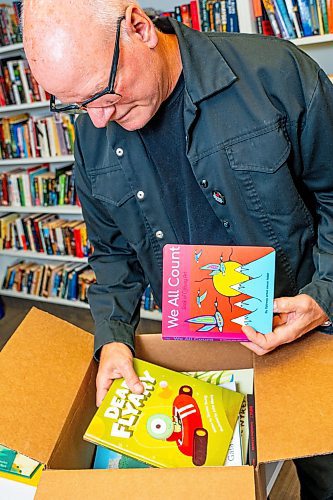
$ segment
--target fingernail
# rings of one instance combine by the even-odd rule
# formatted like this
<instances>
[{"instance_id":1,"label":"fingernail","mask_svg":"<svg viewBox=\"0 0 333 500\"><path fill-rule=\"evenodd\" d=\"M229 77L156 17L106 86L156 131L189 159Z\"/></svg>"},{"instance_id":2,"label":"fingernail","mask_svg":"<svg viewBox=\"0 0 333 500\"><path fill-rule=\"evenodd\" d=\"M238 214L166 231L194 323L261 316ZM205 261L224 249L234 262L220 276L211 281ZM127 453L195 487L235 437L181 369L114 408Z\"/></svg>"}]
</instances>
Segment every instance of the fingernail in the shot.
<instances>
[{"instance_id":1,"label":"fingernail","mask_svg":"<svg viewBox=\"0 0 333 500\"><path fill-rule=\"evenodd\" d=\"M273 301L273 311L276 312L277 312L278 308L277 303L276 301Z\"/></svg>"},{"instance_id":2,"label":"fingernail","mask_svg":"<svg viewBox=\"0 0 333 500\"><path fill-rule=\"evenodd\" d=\"M141 392L143 388L142 384L138 382L134 385L134 391L137 392Z\"/></svg>"}]
</instances>

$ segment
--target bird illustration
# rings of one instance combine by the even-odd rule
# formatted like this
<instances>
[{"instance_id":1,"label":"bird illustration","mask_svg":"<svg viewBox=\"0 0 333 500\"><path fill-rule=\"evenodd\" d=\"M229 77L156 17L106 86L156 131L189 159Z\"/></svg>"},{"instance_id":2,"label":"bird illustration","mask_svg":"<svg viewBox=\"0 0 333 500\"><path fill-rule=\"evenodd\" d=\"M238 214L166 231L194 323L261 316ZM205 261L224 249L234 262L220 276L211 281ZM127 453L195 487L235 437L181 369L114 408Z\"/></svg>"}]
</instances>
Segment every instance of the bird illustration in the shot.
<instances>
[{"instance_id":1,"label":"bird illustration","mask_svg":"<svg viewBox=\"0 0 333 500\"><path fill-rule=\"evenodd\" d=\"M220 263L218 264L208 264L199 268L202 270L209 270L213 271L208 275L213 276L222 273L222 275L225 275L226 271L226 267L224 261L223 262L223 257L221 254L220 259Z\"/></svg>"},{"instance_id":2,"label":"bird illustration","mask_svg":"<svg viewBox=\"0 0 333 500\"><path fill-rule=\"evenodd\" d=\"M194 250L194 253L195 261L198 262L202 254L202 250L198 251Z\"/></svg>"},{"instance_id":3,"label":"bird illustration","mask_svg":"<svg viewBox=\"0 0 333 500\"><path fill-rule=\"evenodd\" d=\"M205 331L209 331L216 327L218 328L219 332L223 332L224 321L223 317L221 313L218 309L218 304L217 299L214 303L215 309L215 315L209 315L199 316L185 320L188 322L198 324L202 324L205 325L196 331L198 332Z\"/></svg>"},{"instance_id":4,"label":"bird illustration","mask_svg":"<svg viewBox=\"0 0 333 500\"><path fill-rule=\"evenodd\" d=\"M205 299L207 295L207 291L206 291L202 294L201 295L200 288L197 293L196 301L199 308L201 308L201 305L202 303Z\"/></svg>"}]
</instances>

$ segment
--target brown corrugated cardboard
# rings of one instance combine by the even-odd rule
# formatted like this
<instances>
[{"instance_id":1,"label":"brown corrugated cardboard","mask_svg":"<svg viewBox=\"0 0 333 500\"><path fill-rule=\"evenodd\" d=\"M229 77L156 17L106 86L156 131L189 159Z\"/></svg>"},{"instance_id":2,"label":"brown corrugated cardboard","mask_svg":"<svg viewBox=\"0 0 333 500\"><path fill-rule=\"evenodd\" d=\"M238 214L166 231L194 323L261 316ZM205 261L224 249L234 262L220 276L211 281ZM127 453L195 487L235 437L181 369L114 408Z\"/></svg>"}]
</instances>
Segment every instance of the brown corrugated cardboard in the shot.
<instances>
[{"instance_id":1,"label":"brown corrugated cardboard","mask_svg":"<svg viewBox=\"0 0 333 500\"><path fill-rule=\"evenodd\" d=\"M157 500L162 499L167 500L178 499L197 500L201 498L207 500L215 500L219 498L229 500L255 500L255 488L252 467L233 467L222 469L209 468L187 469L163 469L91 471L45 471L37 491L36 500L71 500L76 499L75 492L80 492L80 498L101 500L137 498L141 500Z\"/></svg>"},{"instance_id":2,"label":"brown corrugated cardboard","mask_svg":"<svg viewBox=\"0 0 333 500\"><path fill-rule=\"evenodd\" d=\"M96 366L92 361L93 343L91 335L49 314L33 309L25 319L0 355L0 406L5 409L0 430L0 443L46 463L49 469L76 469L89 467L92 456L92 446L80 439L95 410L94 403ZM162 341L159 335L143 335L136 338L137 357L177 370L193 370L247 368L255 366L255 385L259 460L264 461L333 451L333 436L331 418L333 407L331 401L333 373L333 338L319 334L314 334L261 358L253 357L250 351L236 343ZM228 468L162 469L130 471L62 471L46 470L39 488L39 497L48 499L109 498L103 491L111 492L114 498L124 494L145 493L143 485L150 483L149 498L178 498L183 496L197 498L205 494L205 498L244 499L254 498L254 481L256 485L256 498L265 498L261 469L249 467ZM179 494L178 488L184 488Z\"/></svg>"}]
</instances>

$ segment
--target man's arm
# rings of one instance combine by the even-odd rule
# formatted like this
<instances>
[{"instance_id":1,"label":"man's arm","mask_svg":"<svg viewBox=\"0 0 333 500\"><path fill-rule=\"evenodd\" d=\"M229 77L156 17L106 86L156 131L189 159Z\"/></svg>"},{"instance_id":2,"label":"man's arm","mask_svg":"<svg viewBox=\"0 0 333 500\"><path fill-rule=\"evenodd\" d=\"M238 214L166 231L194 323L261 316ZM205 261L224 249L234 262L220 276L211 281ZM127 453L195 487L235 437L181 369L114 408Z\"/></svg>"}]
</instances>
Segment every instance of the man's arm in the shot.
<instances>
[{"instance_id":1,"label":"man's arm","mask_svg":"<svg viewBox=\"0 0 333 500\"><path fill-rule=\"evenodd\" d=\"M132 361L134 350L134 333L140 318L140 306L142 294L147 284L136 254L112 220L104 204L92 196L90 181L85 169L80 147L79 134L77 130L75 149L75 180L89 239L94 248L93 255L89 258L89 262L96 275L97 283L90 286L88 294L91 311L96 325L95 338L95 357L100 363L97 379L97 404L99 405L112 382L116 378L125 377L127 383L134 392L141 391L141 385L133 369ZM134 388L139 383L140 387Z\"/></svg>"},{"instance_id":2,"label":"man's arm","mask_svg":"<svg viewBox=\"0 0 333 500\"><path fill-rule=\"evenodd\" d=\"M308 190L315 198L317 234L317 241L313 249L313 256L316 271L311 282L301 289L297 297L284 297L276 299L274 305L275 316L272 333L265 335L260 334L249 327L244 327L243 331L251 342L243 344L257 354L262 355L285 343L289 343L326 322L333 321L333 86L323 71L318 69L318 77L313 90L309 96L307 111L300 134L300 149L302 157L303 169L302 181Z\"/></svg>"}]
</instances>

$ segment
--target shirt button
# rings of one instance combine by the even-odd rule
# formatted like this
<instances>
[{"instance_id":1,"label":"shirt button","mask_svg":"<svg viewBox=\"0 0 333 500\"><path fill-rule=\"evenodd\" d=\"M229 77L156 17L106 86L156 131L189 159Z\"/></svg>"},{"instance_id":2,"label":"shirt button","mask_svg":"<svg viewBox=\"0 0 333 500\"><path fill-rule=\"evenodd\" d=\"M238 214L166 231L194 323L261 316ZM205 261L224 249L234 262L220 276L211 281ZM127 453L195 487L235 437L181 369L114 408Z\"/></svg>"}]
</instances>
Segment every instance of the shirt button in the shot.
<instances>
[{"instance_id":1,"label":"shirt button","mask_svg":"<svg viewBox=\"0 0 333 500\"><path fill-rule=\"evenodd\" d=\"M139 199L140 201L144 199L145 195L146 194L142 191L138 191L137 194L138 201Z\"/></svg>"},{"instance_id":2,"label":"shirt button","mask_svg":"<svg viewBox=\"0 0 333 500\"><path fill-rule=\"evenodd\" d=\"M223 224L225 228L230 228L230 222L226 220L225 221L224 219Z\"/></svg>"},{"instance_id":3,"label":"shirt button","mask_svg":"<svg viewBox=\"0 0 333 500\"><path fill-rule=\"evenodd\" d=\"M208 181L206 179L202 179L200 183L203 188L207 188L208 186Z\"/></svg>"},{"instance_id":4,"label":"shirt button","mask_svg":"<svg viewBox=\"0 0 333 500\"><path fill-rule=\"evenodd\" d=\"M155 235L158 239L162 239L164 238L164 234L161 230L157 230L159 231L156 231Z\"/></svg>"},{"instance_id":5,"label":"shirt button","mask_svg":"<svg viewBox=\"0 0 333 500\"><path fill-rule=\"evenodd\" d=\"M124 153L123 149L121 148L117 148L116 150L116 154L118 157L122 157Z\"/></svg>"}]
</instances>

